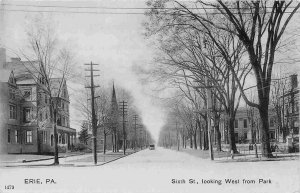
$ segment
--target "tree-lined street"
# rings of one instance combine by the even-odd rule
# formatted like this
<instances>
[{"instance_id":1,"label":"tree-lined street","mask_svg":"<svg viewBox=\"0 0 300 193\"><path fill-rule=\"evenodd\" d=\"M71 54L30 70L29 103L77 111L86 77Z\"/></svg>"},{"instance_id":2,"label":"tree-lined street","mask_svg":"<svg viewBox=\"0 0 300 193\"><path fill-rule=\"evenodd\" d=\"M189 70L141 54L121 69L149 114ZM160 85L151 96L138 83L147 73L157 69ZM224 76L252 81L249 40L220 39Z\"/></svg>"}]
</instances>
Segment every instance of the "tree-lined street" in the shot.
<instances>
[{"instance_id":1,"label":"tree-lined street","mask_svg":"<svg viewBox=\"0 0 300 193\"><path fill-rule=\"evenodd\" d=\"M186 192L275 193L299 193L299 103L300 45L299 40L300 2L295 0L277 1L260 0L248 1L201 1L152 0L136 1L52 1L38 2L29 1L0 1L0 192L93 192L182 193Z\"/></svg>"}]
</instances>

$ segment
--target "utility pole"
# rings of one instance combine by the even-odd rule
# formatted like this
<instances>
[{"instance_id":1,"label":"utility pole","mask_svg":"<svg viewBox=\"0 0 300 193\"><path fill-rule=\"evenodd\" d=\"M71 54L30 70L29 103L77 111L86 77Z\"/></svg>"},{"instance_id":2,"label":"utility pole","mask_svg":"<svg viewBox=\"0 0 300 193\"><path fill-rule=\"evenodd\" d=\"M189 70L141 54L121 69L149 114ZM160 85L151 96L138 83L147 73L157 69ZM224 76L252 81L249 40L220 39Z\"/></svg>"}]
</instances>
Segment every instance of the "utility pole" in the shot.
<instances>
[{"instance_id":1,"label":"utility pole","mask_svg":"<svg viewBox=\"0 0 300 193\"><path fill-rule=\"evenodd\" d=\"M127 101L126 103L123 99L123 101L119 103L121 103L121 107L123 122L122 120L123 124L123 153L125 156L126 152L125 152L126 150L126 128L125 130L126 122L125 118L127 111Z\"/></svg>"},{"instance_id":2,"label":"utility pole","mask_svg":"<svg viewBox=\"0 0 300 193\"><path fill-rule=\"evenodd\" d=\"M86 88L90 88L91 90L91 103L92 121L92 136L93 148L94 164L97 164L97 128L97 120L95 110L95 103L94 99L98 97L93 96L95 95L95 88L100 86L95 86L94 83L94 77L100 75L94 75L94 71L100 71L92 68L94 67L92 66L96 65L100 65L98 64L93 64L92 62L89 64L84 64L86 65L90 65L90 69L85 69L85 71L90 71L90 76L85 76L91 78L91 85L89 86L84 87Z\"/></svg>"},{"instance_id":3,"label":"utility pole","mask_svg":"<svg viewBox=\"0 0 300 193\"><path fill-rule=\"evenodd\" d=\"M135 131L134 136L134 150L136 151L137 137L137 123L138 115L134 115L133 117L134 121L134 128L135 130L134 133Z\"/></svg>"}]
</instances>

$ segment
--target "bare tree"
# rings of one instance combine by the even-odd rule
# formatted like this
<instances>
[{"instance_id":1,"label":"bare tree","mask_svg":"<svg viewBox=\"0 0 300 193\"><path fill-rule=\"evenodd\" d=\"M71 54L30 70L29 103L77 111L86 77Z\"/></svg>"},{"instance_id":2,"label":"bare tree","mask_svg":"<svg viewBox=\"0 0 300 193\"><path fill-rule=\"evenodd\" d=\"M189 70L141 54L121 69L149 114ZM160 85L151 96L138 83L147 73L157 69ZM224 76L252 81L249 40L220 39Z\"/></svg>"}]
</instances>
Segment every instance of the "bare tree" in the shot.
<instances>
[{"instance_id":1,"label":"bare tree","mask_svg":"<svg viewBox=\"0 0 300 193\"><path fill-rule=\"evenodd\" d=\"M284 110L285 106L285 95L288 90L287 81L287 79L283 78L280 73L277 79L273 79L274 83L271 88L271 96L270 98L272 107L274 108L276 116L277 129L276 130L276 140L280 139L279 138L280 133L282 133L283 142L286 142L286 136L288 135L287 126L285 119L286 113Z\"/></svg>"},{"instance_id":2,"label":"bare tree","mask_svg":"<svg viewBox=\"0 0 300 193\"><path fill-rule=\"evenodd\" d=\"M170 9L164 9L164 2L160 1L155 1L149 14L149 23L145 26L150 36L157 35L159 40L158 47L164 55L157 60L166 66L166 70L158 74L175 80L176 83L185 85L191 89L195 89L202 94L206 91L198 89L212 87L213 95L215 99L214 112L214 117L216 125L216 132L220 143L220 134L218 127L220 116L222 108L229 118L230 149L237 153L234 136L234 122L235 116L242 95L238 91L238 85L235 79L237 78L241 87L243 87L247 76L251 70L249 62L245 62L243 58L245 51L241 42L230 33L225 33L221 30L206 26L202 20L197 19L197 14L193 13L185 6L178 3L181 6ZM203 98L205 103L206 96L204 94ZM208 78L209 85L205 82ZM219 151L221 146L219 143L218 147ZM232 71L236 72L233 75Z\"/></svg>"},{"instance_id":3,"label":"bare tree","mask_svg":"<svg viewBox=\"0 0 300 193\"><path fill-rule=\"evenodd\" d=\"M49 101L50 121L54 134L54 163L55 165L59 164L58 153L58 141L57 124L59 111L59 106L62 95L64 95L64 91L63 89L66 85L66 81L70 74L70 67L73 62L73 57L69 50L59 47L55 34L55 28L53 24L49 21L45 19L43 15L38 17L31 21L31 22L27 29L27 35L29 46L29 53L23 52L17 56L23 56L27 61L23 63L24 70L31 75L34 80L38 86L37 92L40 94L42 93L48 96Z\"/></svg>"},{"instance_id":4,"label":"bare tree","mask_svg":"<svg viewBox=\"0 0 300 193\"><path fill-rule=\"evenodd\" d=\"M287 26L296 12L300 8L300 3L293 3L292 0L287 2L283 1L267 1L263 0L250 2L246 1L242 2L238 1L234 2L225 2L218 0L217 3L212 3L200 2L201 5L210 8L214 8L215 11L223 16L225 20L231 22L230 26L225 22L214 22L206 17L193 13L192 15L195 19L200 20L206 25L231 33L241 41L246 49L248 54L250 63L256 78L257 88L258 103L253 103L249 101L238 79L234 70L232 70L239 87L239 89L244 99L249 106L256 107L259 111L262 122L262 152L265 157L271 157L272 155L270 147L269 134L269 113L268 109L270 97L271 78L276 55L280 41L286 30ZM192 14L192 12L185 7L185 10Z\"/></svg>"},{"instance_id":5,"label":"bare tree","mask_svg":"<svg viewBox=\"0 0 300 193\"><path fill-rule=\"evenodd\" d=\"M179 22L180 26L192 27L194 29L198 30L197 26L191 24L191 22L196 22L203 28L198 31L204 32L215 44L230 70L242 96L248 105L255 107L259 110L262 122L262 151L264 156L268 157L272 156L270 147L269 134L268 110L271 80L272 71L275 59L275 54L278 48L279 43L285 31L288 24L295 13L300 8L300 3L296 3L295 7L292 8L293 1L286 2L284 1L257 1L249 2L245 1L225 2L219 0L214 3L199 1L194 4L190 3L186 6L178 2L174 4L167 4L173 8L167 10L166 1L151 1L147 3L154 8L147 14L152 22L145 27L152 33L151 28L163 30L166 35L171 34L165 29L170 26L174 26L174 21L178 26L178 21L186 21L185 23ZM229 34L238 39L246 50L249 57L249 61L257 81L257 87L258 103L253 103L249 101L243 89L243 84L237 74L236 70L228 60L229 59L226 48L221 45L218 41L219 34L213 33L216 30L220 30ZM161 24L168 21L168 25L161 26ZM286 9L293 8L290 12Z\"/></svg>"}]
</instances>

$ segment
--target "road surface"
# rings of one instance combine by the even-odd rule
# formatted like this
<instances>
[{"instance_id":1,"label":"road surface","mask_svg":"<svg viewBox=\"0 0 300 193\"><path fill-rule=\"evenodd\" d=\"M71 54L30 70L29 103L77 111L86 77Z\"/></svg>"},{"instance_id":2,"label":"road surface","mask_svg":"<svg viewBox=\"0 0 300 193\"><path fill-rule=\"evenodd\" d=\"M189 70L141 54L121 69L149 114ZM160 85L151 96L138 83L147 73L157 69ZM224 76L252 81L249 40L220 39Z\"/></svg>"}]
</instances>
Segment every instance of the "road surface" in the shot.
<instances>
[{"instance_id":1,"label":"road surface","mask_svg":"<svg viewBox=\"0 0 300 193\"><path fill-rule=\"evenodd\" d=\"M155 150L147 149L102 166L76 167L61 167L57 166L22 168L0 168L0 190L5 193L9 192L13 193L18 192L34 193L35 192L65 192L87 192L91 193L95 192L100 193L128 193L190 193L194 192L201 193L206 193L210 192L215 193L242 193L246 192L257 193L294 193L299 192L299 161L279 161L257 162L235 162L229 163L213 162L180 152L159 148ZM43 184L26 184L26 179L38 179ZM6 190L4 185L14 185L14 190ZM235 180L229 183L229 179Z\"/></svg>"}]
</instances>

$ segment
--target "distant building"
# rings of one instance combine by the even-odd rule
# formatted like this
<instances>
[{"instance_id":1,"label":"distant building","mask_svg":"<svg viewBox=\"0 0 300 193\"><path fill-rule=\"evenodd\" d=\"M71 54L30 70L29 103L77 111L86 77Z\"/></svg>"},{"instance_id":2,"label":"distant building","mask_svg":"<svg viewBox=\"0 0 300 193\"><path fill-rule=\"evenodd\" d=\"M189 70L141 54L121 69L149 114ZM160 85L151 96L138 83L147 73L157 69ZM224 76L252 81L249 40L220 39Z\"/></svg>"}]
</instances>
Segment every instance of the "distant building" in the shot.
<instances>
[{"instance_id":1,"label":"distant building","mask_svg":"<svg viewBox=\"0 0 300 193\"><path fill-rule=\"evenodd\" d=\"M241 107L237 110L234 123L234 128L235 142L238 143L250 143L255 142L260 143L261 141L261 132L260 130L262 126L258 110L254 108L252 108L253 113L251 114L249 108ZM276 130L277 126L276 121L276 117L275 113L273 109L269 109L269 140L274 141L276 137ZM226 129L225 125L225 120L223 117L220 123L221 139L224 142L226 142L226 137L229 136Z\"/></svg>"},{"instance_id":2,"label":"distant building","mask_svg":"<svg viewBox=\"0 0 300 193\"><path fill-rule=\"evenodd\" d=\"M287 92L286 92L280 97L283 102L284 106L284 122L287 123L287 135L299 135L299 97L300 97L299 93L299 89L298 76L297 74L292 74L289 79L288 84Z\"/></svg>"},{"instance_id":3,"label":"distant building","mask_svg":"<svg viewBox=\"0 0 300 193\"><path fill-rule=\"evenodd\" d=\"M49 95L42 91L43 80L39 79L39 85L30 73L28 73L24 67L26 63L17 58L13 58L10 62L2 62L0 77L0 103L1 107L0 112L1 117L0 128L0 134L1 138L0 145L0 153L32 153L49 154L54 152L54 136L53 127L50 121ZM60 152L65 152L71 149L76 140L76 130L71 128L70 127L69 98L67 86L66 82L58 78L51 79L52 92L52 96L56 96L60 83L62 83L62 88L59 97L54 99L58 102L59 109L57 118L58 144ZM0 56L5 56L2 48Z\"/></svg>"}]
</instances>

